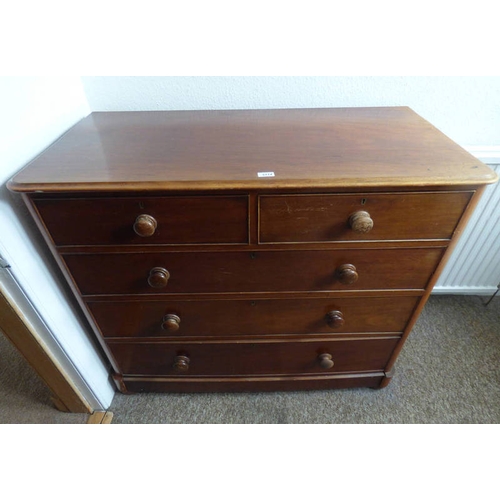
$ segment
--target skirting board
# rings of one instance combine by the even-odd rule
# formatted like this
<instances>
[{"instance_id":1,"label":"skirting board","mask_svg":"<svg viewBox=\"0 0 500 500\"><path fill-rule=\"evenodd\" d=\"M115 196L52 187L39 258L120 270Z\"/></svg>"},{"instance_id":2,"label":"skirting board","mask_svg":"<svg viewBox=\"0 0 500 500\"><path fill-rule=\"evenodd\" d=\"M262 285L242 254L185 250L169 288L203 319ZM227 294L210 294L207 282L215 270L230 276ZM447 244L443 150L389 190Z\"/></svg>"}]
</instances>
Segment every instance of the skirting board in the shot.
<instances>
[{"instance_id":1,"label":"skirting board","mask_svg":"<svg viewBox=\"0 0 500 500\"><path fill-rule=\"evenodd\" d=\"M437 286L432 290L432 295L472 295L491 296L497 292L497 287L475 287L441 286Z\"/></svg>"}]
</instances>

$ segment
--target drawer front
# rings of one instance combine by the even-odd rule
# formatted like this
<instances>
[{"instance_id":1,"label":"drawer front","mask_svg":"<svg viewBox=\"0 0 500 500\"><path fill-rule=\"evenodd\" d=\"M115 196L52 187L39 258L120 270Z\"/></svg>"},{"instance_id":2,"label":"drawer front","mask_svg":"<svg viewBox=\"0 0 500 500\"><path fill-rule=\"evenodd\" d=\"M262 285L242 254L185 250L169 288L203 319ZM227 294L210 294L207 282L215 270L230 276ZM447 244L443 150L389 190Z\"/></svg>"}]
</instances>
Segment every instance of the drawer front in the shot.
<instances>
[{"instance_id":1,"label":"drawer front","mask_svg":"<svg viewBox=\"0 0 500 500\"><path fill-rule=\"evenodd\" d=\"M108 198L90 199L36 199L35 204L56 245L119 245L178 244L241 244L248 243L248 196L180 196L175 197ZM143 236L138 235L136 231L141 232ZM140 217L145 215L151 218Z\"/></svg>"},{"instance_id":2,"label":"drawer front","mask_svg":"<svg viewBox=\"0 0 500 500\"><path fill-rule=\"evenodd\" d=\"M109 346L124 375L246 375L328 373L356 371L372 371L383 370L399 339L395 336L381 339L370 339L281 342L269 342L249 343L245 342L197 343L192 342L178 343L121 343L109 342ZM326 367L325 354L330 355L334 367Z\"/></svg>"},{"instance_id":3,"label":"drawer front","mask_svg":"<svg viewBox=\"0 0 500 500\"><path fill-rule=\"evenodd\" d=\"M63 257L75 281L83 295L102 294L202 293L223 292L310 291L384 289L424 289L443 253L443 248L397 249L318 251L204 252L200 253L186 252L111 254L65 254ZM168 273L168 279L153 281L158 287L151 286L151 278L163 273L157 269L165 269ZM357 277L357 280L350 284L343 283Z\"/></svg>"},{"instance_id":4,"label":"drawer front","mask_svg":"<svg viewBox=\"0 0 500 500\"><path fill-rule=\"evenodd\" d=\"M474 192L448 193L408 193L386 194L333 195L263 195L259 197L259 239L261 243L273 243L284 242L288 243L340 241L433 239L450 239L457 224L471 197ZM373 223L372 229L365 233L359 231L368 228L366 216L360 216L357 223L350 224L350 216L358 212L367 212Z\"/></svg>"},{"instance_id":5,"label":"drawer front","mask_svg":"<svg viewBox=\"0 0 500 500\"><path fill-rule=\"evenodd\" d=\"M168 300L158 301L88 302L88 306L105 337L156 337L175 338L193 336L280 335L296 335L375 332L402 332L420 297L367 297L324 299L194 300L190 301Z\"/></svg>"}]
</instances>

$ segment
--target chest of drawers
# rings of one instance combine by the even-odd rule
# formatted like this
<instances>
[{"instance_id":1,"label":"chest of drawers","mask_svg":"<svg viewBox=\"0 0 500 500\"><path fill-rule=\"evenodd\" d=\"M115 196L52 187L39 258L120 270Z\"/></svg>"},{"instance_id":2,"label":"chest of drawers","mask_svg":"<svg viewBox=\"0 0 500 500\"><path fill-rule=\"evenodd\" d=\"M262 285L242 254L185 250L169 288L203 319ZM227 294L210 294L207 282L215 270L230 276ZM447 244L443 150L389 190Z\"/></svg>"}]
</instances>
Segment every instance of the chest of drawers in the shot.
<instances>
[{"instance_id":1,"label":"chest of drawers","mask_svg":"<svg viewBox=\"0 0 500 500\"><path fill-rule=\"evenodd\" d=\"M154 391L248 391L361 387L384 388L392 375L394 364L446 260L487 183L495 182L497 175L408 108L93 113L81 121L10 181L9 189L21 193L106 355L119 391L125 392Z\"/></svg>"}]
</instances>

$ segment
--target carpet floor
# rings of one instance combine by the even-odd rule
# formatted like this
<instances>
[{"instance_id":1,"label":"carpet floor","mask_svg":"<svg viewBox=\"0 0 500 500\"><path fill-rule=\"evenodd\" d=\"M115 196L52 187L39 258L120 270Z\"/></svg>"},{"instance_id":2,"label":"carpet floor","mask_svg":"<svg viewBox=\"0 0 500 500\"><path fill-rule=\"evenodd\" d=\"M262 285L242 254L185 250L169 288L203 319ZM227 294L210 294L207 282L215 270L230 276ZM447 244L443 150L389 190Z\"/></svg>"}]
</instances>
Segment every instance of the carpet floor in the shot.
<instances>
[{"instance_id":1,"label":"carpet floor","mask_svg":"<svg viewBox=\"0 0 500 500\"><path fill-rule=\"evenodd\" d=\"M89 415L60 412L52 404L50 391L24 358L10 342L0 330L0 424L81 424L87 421Z\"/></svg>"},{"instance_id":2,"label":"carpet floor","mask_svg":"<svg viewBox=\"0 0 500 500\"><path fill-rule=\"evenodd\" d=\"M396 365L396 373L388 387L382 390L352 389L324 391L238 394L160 394L116 395L109 410L114 413L113 424L318 424L432 424L500 424L500 296L485 307L483 298L471 296L432 296L404 347ZM81 423L82 416L61 413L54 409L35 375L24 368L14 368L5 359L1 343L0 370L0 423ZM9 352L7 358L17 353Z\"/></svg>"}]
</instances>

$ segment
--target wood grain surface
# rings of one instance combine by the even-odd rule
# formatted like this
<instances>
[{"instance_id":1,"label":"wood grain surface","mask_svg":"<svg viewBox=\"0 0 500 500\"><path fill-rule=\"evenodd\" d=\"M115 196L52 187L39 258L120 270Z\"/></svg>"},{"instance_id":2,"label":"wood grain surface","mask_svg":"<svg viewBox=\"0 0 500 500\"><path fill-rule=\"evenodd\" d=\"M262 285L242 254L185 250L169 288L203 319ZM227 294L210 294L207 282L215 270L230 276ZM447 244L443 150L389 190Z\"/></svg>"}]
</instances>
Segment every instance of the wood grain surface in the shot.
<instances>
[{"instance_id":1,"label":"wood grain surface","mask_svg":"<svg viewBox=\"0 0 500 500\"><path fill-rule=\"evenodd\" d=\"M273 335L277 336L294 335L310 336L320 333L330 334L380 332L403 332L407 319L421 298L417 296L392 297L362 297L320 298L236 300L166 300L122 302L104 302L90 301L88 306L105 337L167 338L204 337L235 337L243 335ZM340 310L344 317L344 325L339 328L331 328L327 321L327 313L333 310ZM168 314L174 314L180 318L178 329L172 331L162 328L163 318Z\"/></svg>"},{"instance_id":2,"label":"wood grain surface","mask_svg":"<svg viewBox=\"0 0 500 500\"><path fill-rule=\"evenodd\" d=\"M149 253L145 252L112 254L66 254L62 256L82 295L111 294L204 293L297 291L391 289L424 289L431 275L444 252L444 248L402 249L289 251L231 252L181 252ZM339 281L336 275L337 267L347 263L355 265L359 276L354 285L346 285ZM151 270L160 267L168 271L169 275L168 281L163 288L153 288L148 282Z\"/></svg>"},{"instance_id":3,"label":"wood grain surface","mask_svg":"<svg viewBox=\"0 0 500 500\"><path fill-rule=\"evenodd\" d=\"M374 371L383 369L399 339L395 336L378 339L322 340L275 342L218 342L140 343L109 342L110 348L122 368L124 374L161 375L238 375L297 374L360 371ZM189 360L189 369L180 374L175 370L174 365L177 356L186 356ZM331 353L334 363L333 369L328 370L321 368L318 357L324 353Z\"/></svg>"},{"instance_id":4,"label":"wood grain surface","mask_svg":"<svg viewBox=\"0 0 500 500\"><path fill-rule=\"evenodd\" d=\"M35 204L56 245L99 245L179 244L248 243L248 196L181 196L159 197L135 197L125 198L118 196L113 198L93 199L36 199ZM134 224L138 216L144 214L154 217L157 224L153 235L145 237L139 236L134 230Z\"/></svg>"},{"instance_id":5,"label":"wood grain surface","mask_svg":"<svg viewBox=\"0 0 500 500\"><path fill-rule=\"evenodd\" d=\"M259 223L261 243L286 242L354 241L375 240L440 239L450 239L458 221L473 194L471 191L458 192L369 194L345 195L324 194L312 195L264 195L259 197ZM373 221L373 228L366 232L358 232L352 229L348 223L350 215L355 211L367 212Z\"/></svg>"},{"instance_id":6,"label":"wood grain surface","mask_svg":"<svg viewBox=\"0 0 500 500\"><path fill-rule=\"evenodd\" d=\"M356 108L129 112L95 112L84 118L11 180L9 188L16 191L107 191L245 188L249 189L288 188L357 188L361 186L398 186L475 185L495 182L497 175L408 107L375 108ZM274 177L258 177L259 172L274 172Z\"/></svg>"}]
</instances>

